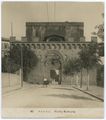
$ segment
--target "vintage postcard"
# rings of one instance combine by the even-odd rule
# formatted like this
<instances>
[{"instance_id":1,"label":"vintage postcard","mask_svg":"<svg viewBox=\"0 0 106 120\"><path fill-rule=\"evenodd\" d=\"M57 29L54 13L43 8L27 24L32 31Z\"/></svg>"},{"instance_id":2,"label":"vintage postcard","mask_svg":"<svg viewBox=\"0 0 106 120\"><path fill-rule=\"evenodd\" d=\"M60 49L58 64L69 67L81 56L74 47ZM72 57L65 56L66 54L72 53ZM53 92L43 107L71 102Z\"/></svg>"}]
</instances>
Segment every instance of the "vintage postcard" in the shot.
<instances>
[{"instance_id":1,"label":"vintage postcard","mask_svg":"<svg viewBox=\"0 0 106 120\"><path fill-rule=\"evenodd\" d=\"M102 2L54 2L50 1L40 2L11 2L7 2L2 2L1 6L2 10L2 15L1 19L2 25L2 32L1 37L2 47L1 51L2 67L2 117L5 118L68 118L72 119L81 118L104 119L104 3Z\"/></svg>"}]
</instances>

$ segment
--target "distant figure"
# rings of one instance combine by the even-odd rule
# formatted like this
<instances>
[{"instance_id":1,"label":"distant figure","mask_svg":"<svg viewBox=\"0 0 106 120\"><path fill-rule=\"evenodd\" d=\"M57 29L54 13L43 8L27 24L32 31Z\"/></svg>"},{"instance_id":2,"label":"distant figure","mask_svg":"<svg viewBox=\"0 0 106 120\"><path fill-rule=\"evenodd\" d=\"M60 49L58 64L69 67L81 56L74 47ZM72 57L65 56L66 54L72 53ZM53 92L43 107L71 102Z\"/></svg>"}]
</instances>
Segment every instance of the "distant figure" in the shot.
<instances>
[{"instance_id":1,"label":"distant figure","mask_svg":"<svg viewBox=\"0 0 106 120\"><path fill-rule=\"evenodd\" d=\"M59 82L59 70L55 70L56 74L55 81L58 82Z\"/></svg>"},{"instance_id":2,"label":"distant figure","mask_svg":"<svg viewBox=\"0 0 106 120\"><path fill-rule=\"evenodd\" d=\"M43 83L43 85L47 87L48 83L49 85L49 80L48 82L47 78L44 78Z\"/></svg>"}]
</instances>

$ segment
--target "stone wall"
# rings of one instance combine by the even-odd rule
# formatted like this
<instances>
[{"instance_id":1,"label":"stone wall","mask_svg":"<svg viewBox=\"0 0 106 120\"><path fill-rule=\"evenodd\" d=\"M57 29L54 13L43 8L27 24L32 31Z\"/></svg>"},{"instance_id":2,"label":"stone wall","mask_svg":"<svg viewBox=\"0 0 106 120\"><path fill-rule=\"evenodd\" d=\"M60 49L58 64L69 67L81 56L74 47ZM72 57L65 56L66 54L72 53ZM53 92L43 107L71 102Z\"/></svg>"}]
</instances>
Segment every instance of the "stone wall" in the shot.
<instances>
[{"instance_id":1,"label":"stone wall","mask_svg":"<svg viewBox=\"0 0 106 120\"><path fill-rule=\"evenodd\" d=\"M42 84L44 76L45 77L47 77L50 81L50 72L48 68L46 67L45 66L45 60L48 58L46 58L48 54L52 54L52 53L57 55L60 56L62 65L62 84L76 84L75 80L74 79L73 81L71 76L65 76L63 73L63 66L65 62L66 59L79 57L78 54L79 51L84 47L88 46L89 45L89 41L87 44L87 42L81 43L70 43L72 42L68 43L67 42L61 43L32 43L34 42L28 43L18 43L20 42L16 43L17 42L13 43L11 43L22 47L25 46L32 50L37 56L39 60L39 61L36 67L28 74L28 78L27 81L31 83L33 83ZM90 84L96 84L96 70L95 68L91 70L90 71ZM86 74L86 70L83 70L82 75L83 73L83 79L82 77L83 84L87 84L86 83L87 78L86 80L87 75ZM81 76L80 72L79 75L79 81L80 83Z\"/></svg>"},{"instance_id":2,"label":"stone wall","mask_svg":"<svg viewBox=\"0 0 106 120\"><path fill-rule=\"evenodd\" d=\"M64 37L65 41L72 42L80 42L80 37L84 37L84 23L82 22L48 22L50 23L46 22L27 22L26 25L26 35L27 39L29 42L34 41L39 42L37 41L35 40L39 40L40 43L40 41L44 41L47 36L55 35L59 36Z\"/></svg>"},{"instance_id":3,"label":"stone wall","mask_svg":"<svg viewBox=\"0 0 106 120\"><path fill-rule=\"evenodd\" d=\"M2 89L3 91L1 92L5 93L18 89L20 89L22 87L21 74L21 70L17 71L17 72L13 74L14 73L2 73Z\"/></svg>"}]
</instances>

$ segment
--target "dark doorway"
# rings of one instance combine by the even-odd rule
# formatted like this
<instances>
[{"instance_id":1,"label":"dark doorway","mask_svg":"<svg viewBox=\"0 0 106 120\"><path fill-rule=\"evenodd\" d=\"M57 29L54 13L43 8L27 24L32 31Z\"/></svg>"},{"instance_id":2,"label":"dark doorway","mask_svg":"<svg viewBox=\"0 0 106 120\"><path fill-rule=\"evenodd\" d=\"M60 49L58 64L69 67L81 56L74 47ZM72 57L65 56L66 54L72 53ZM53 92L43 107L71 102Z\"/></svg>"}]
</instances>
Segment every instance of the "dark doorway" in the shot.
<instances>
[{"instance_id":1,"label":"dark doorway","mask_svg":"<svg viewBox=\"0 0 106 120\"><path fill-rule=\"evenodd\" d=\"M49 52L46 58L45 64L46 62L45 66L46 64L45 68L46 66L46 71L48 72L44 73L48 75L47 76L50 80L51 82L55 84L56 81L58 84L61 84L62 78L62 58L60 54L59 55L57 50L57 52L53 51L52 51L50 52Z\"/></svg>"},{"instance_id":2,"label":"dark doorway","mask_svg":"<svg viewBox=\"0 0 106 120\"><path fill-rule=\"evenodd\" d=\"M56 74L55 70L50 70L50 76L53 80L54 78L55 80Z\"/></svg>"}]
</instances>

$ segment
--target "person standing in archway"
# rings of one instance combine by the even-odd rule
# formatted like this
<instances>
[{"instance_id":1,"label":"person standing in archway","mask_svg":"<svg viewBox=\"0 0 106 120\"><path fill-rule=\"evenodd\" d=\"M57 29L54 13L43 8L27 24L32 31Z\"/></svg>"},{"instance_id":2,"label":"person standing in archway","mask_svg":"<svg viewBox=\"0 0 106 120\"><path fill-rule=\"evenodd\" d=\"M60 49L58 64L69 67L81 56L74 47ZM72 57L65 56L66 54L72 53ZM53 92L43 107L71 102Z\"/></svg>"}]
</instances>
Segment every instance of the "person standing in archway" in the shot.
<instances>
[{"instance_id":1,"label":"person standing in archway","mask_svg":"<svg viewBox=\"0 0 106 120\"><path fill-rule=\"evenodd\" d=\"M43 82L43 86L45 86L48 87L46 86L50 83L49 82L46 77L44 77Z\"/></svg>"},{"instance_id":2,"label":"person standing in archway","mask_svg":"<svg viewBox=\"0 0 106 120\"><path fill-rule=\"evenodd\" d=\"M56 73L56 82L57 80L59 84L59 70L56 69L55 71Z\"/></svg>"}]
</instances>

